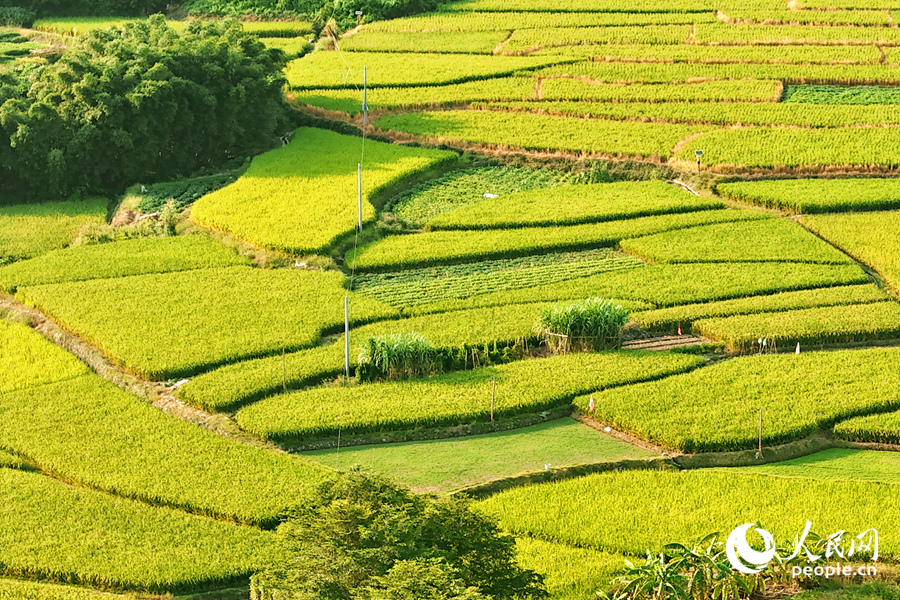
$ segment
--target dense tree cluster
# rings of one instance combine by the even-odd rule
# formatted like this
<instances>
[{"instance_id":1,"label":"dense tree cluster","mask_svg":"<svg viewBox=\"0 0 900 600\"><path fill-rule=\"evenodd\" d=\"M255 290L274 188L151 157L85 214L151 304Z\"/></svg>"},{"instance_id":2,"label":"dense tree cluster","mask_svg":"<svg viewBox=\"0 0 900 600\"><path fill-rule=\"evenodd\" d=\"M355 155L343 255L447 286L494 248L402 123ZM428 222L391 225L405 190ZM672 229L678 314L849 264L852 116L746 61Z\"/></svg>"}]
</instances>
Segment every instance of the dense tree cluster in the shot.
<instances>
[{"instance_id":1,"label":"dense tree cluster","mask_svg":"<svg viewBox=\"0 0 900 600\"><path fill-rule=\"evenodd\" d=\"M539 575L516 564L514 539L500 531L493 521L473 511L468 501L457 499L434 500L413 494L380 476L356 470L322 484L279 530L290 552L289 561L254 576L252 589L255 600L478 600L547 597Z\"/></svg>"},{"instance_id":2,"label":"dense tree cluster","mask_svg":"<svg viewBox=\"0 0 900 600\"><path fill-rule=\"evenodd\" d=\"M44 197L66 195L79 189L93 192L118 191L134 182L167 179L267 149L283 124L284 54L267 48L252 35L243 33L238 22L191 23L182 34L171 29L160 15L147 20L84 35L55 63L0 78L0 171L0 180L14 180L20 191Z\"/></svg>"}]
</instances>

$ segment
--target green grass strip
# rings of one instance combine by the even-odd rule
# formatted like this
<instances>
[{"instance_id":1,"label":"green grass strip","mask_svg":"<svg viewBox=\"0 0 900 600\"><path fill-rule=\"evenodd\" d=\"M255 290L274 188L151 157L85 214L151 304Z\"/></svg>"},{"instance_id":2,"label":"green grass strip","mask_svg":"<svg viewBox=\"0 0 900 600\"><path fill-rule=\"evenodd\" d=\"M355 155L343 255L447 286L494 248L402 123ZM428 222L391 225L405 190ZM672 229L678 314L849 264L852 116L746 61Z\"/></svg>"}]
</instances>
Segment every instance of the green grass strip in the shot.
<instances>
[{"instance_id":1,"label":"green grass strip","mask_svg":"<svg viewBox=\"0 0 900 600\"><path fill-rule=\"evenodd\" d=\"M247 171L234 183L201 198L193 205L191 217L200 224L235 235L253 244L274 250L297 254L325 252L336 239L355 230L357 222L358 167L362 139L319 129L299 128L290 144L256 157ZM362 218L370 222L376 213L373 203L384 189L405 178L456 159L456 153L405 147L368 140L362 170L363 192Z\"/></svg>"},{"instance_id":2,"label":"green grass strip","mask_svg":"<svg viewBox=\"0 0 900 600\"><path fill-rule=\"evenodd\" d=\"M250 574L281 555L273 534L246 527L232 525L171 510L152 507L102 493L64 484L42 475L0 468L0 560L7 575L30 577L108 588L171 592L187 591L232 583L244 583Z\"/></svg>"},{"instance_id":3,"label":"green grass strip","mask_svg":"<svg viewBox=\"0 0 900 600\"><path fill-rule=\"evenodd\" d=\"M98 198L91 198L87 200L5 206L0 206L0 264L9 260L30 258L54 250L65 247L73 241L78 231L85 226L100 224L105 221L107 200Z\"/></svg>"},{"instance_id":4,"label":"green grass strip","mask_svg":"<svg viewBox=\"0 0 900 600\"><path fill-rule=\"evenodd\" d=\"M832 264L850 264L853 260L832 246L819 239L797 224L785 219L767 219L762 221L752 221L710 225L661 233L639 238L623 240L620 245L621 249L653 262L664 263L705 262L794 262Z\"/></svg>"},{"instance_id":5,"label":"green grass strip","mask_svg":"<svg viewBox=\"0 0 900 600\"><path fill-rule=\"evenodd\" d=\"M41 335L36 333L28 325L0 320L0 364L4 365L0 373L0 394L71 379L90 372L88 367L60 348L46 341Z\"/></svg>"},{"instance_id":6,"label":"green grass strip","mask_svg":"<svg viewBox=\"0 0 900 600\"><path fill-rule=\"evenodd\" d=\"M762 313L817 307L880 302L888 298L875 284L864 284L779 293L700 304L693 304L633 313L630 318L646 329L657 330L668 330L680 325L688 325L696 320L715 317L726 317L736 315Z\"/></svg>"},{"instance_id":7,"label":"green grass strip","mask_svg":"<svg viewBox=\"0 0 900 600\"><path fill-rule=\"evenodd\" d=\"M803 217L800 221L808 228L878 272L896 292L900 292L900 238L897 234L900 229L900 211L890 211L859 214L823 215Z\"/></svg>"},{"instance_id":8,"label":"green grass strip","mask_svg":"<svg viewBox=\"0 0 900 600\"><path fill-rule=\"evenodd\" d=\"M13 293L17 287L74 281L109 278L151 273L160 273L249 264L248 260L236 254L233 250L206 236L200 235L188 235L175 237L131 239L117 242L68 248L51 252L37 258L0 268L0 288Z\"/></svg>"},{"instance_id":9,"label":"green grass strip","mask_svg":"<svg viewBox=\"0 0 900 600\"><path fill-rule=\"evenodd\" d=\"M381 303L348 291L343 287L344 277L341 273L288 269L267 270L238 266L233 267L127 277L21 288L18 296L56 319L95 344L114 360L145 378L161 380L188 375L226 363L311 346L317 343L324 328L337 330L342 325L344 297L350 295L351 323L359 324L396 315L396 311Z\"/></svg>"},{"instance_id":10,"label":"green grass strip","mask_svg":"<svg viewBox=\"0 0 900 600\"><path fill-rule=\"evenodd\" d=\"M343 335L335 343L285 355L283 364L281 355L247 361L225 366L196 377L178 389L178 397L190 404L212 411L232 410L239 405L281 391L283 386L293 389L314 384L330 377L334 377L344 372L344 350ZM544 305L538 304L493 307L379 322L351 329L350 360L351 369L355 368L361 344L368 338L393 333L420 333L435 346L465 351L475 346L479 353L488 344L499 343L504 346L516 341L536 340L532 330Z\"/></svg>"},{"instance_id":11,"label":"green grass strip","mask_svg":"<svg viewBox=\"0 0 900 600\"><path fill-rule=\"evenodd\" d=\"M870 442L894 444L900 444L900 412L889 412L873 415L856 417L836 424L834 430L836 436L841 439L859 442Z\"/></svg>"},{"instance_id":12,"label":"green grass strip","mask_svg":"<svg viewBox=\"0 0 900 600\"><path fill-rule=\"evenodd\" d=\"M693 356L630 352L607 352L594 354L574 354L543 359L518 361L509 364L435 376L421 380L363 385L346 388L321 388L275 396L241 409L235 419L245 429L268 440L287 441L336 436L339 430L346 434L450 425L487 420L490 415L492 380L496 379L495 416L500 417L539 411L566 404L577 394L597 389L650 379L695 368L705 361Z\"/></svg>"},{"instance_id":13,"label":"green grass strip","mask_svg":"<svg viewBox=\"0 0 900 600\"><path fill-rule=\"evenodd\" d=\"M445 213L427 222L426 228L430 230L483 229L498 229L535 226L571 225L724 208L723 204L715 199L695 196L675 186L659 181L644 181L565 186L517 193L483 201Z\"/></svg>"},{"instance_id":14,"label":"green grass strip","mask_svg":"<svg viewBox=\"0 0 900 600\"><path fill-rule=\"evenodd\" d=\"M827 480L845 480L868 481L896 484L900 482L900 453L877 451L834 448L806 456L782 462L764 465L731 469L726 471L748 472L783 477L798 477Z\"/></svg>"},{"instance_id":15,"label":"green grass strip","mask_svg":"<svg viewBox=\"0 0 900 600\"><path fill-rule=\"evenodd\" d=\"M10 453L0 450L0 468L22 469L26 467L26 463L14 455Z\"/></svg>"},{"instance_id":16,"label":"green grass strip","mask_svg":"<svg viewBox=\"0 0 900 600\"><path fill-rule=\"evenodd\" d=\"M770 208L784 209L799 213L849 212L900 208L900 179L868 178L864 179L805 179L773 180L738 182L722 184L717 187L718 192L730 198Z\"/></svg>"},{"instance_id":17,"label":"green grass strip","mask_svg":"<svg viewBox=\"0 0 900 600\"><path fill-rule=\"evenodd\" d=\"M565 418L520 429L490 434L438 440L354 447L311 452L302 454L329 467L347 468L357 464L382 472L419 492L442 492L526 473L544 470L547 464L558 467L653 457L652 453L598 432L570 418Z\"/></svg>"},{"instance_id":18,"label":"green grass strip","mask_svg":"<svg viewBox=\"0 0 900 600\"><path fill-rule=\"evenodd\" d=\"M595 119L591 120L537 115L509 114L501 112L469 110L455 111L412 113L386 116L376 121L377 127L432 138L508 146L533 150L560 150L582 153L598 153L606 155L647 157L654 155L664 159L670 155L674 146L681 140L693 134L711 131L712 127L648 123L627 123Z\"/></svg>"},{"instance_id":19,"label":"green grass strip","mask_svg":"<svg viewBox=\"0 0 900 600\"><path fill-rule=\"evenodd\" d=\"M709 302L786 291L869 283L869 277L857 265L824 265L797 263L730 263L712 264L695 263L671 265L652 265L638 269L607 273L566 281L565 285L555 284L485 294L459 300L446 300L408 308L405 313L420 314L521 302L543 302L584 298L593 296L642 301L662 307Z\"/></svg>"},{"instance_id":20,"label":"green grass strip","mask_svg":"<svg viewBox=\"0 0 900 600\"><path fill-rule=\"evenodd\" d=\"M670 215L658 215L613 221L567 226L525 227L516 229L473 231L439 231L420 234L390 236L348 252L345 259L349 267L361 271L381 272L416 267L435 266L492 259L511 258L553 251L570 251L616 245L621 239L707 224L756 219L771 219L770 215L758 212L725 209L721 210L708 210Z\"/></svg>"},{"instance_id":21,"label":"green grass strip","mask_svg":"<svg viewBox=\"0 0 900 600\"><path fill-rule=\"evenodd\" d=\"M842 530L855 536L871 528L878 530L881 555L894 556L899 552L900 515L883 509L897 496L895 486L867 482L790 479L706 470L682 472L626 471L618 473L604 473L553 483L530 486L504 492L480 503L481 510L500 517L502 525L515 533L586 547L644 556L647 550L658 552L668 543L690 544L712 532L720 532L720 540L740 524L758 521L764 529L772 533L777 543L787 543L801 535L807 520L812 521L812 531L823 536ZM648 510L649 505L657 505L659 499L665 499L665 506L659 510Z\"/></svg>"},{"instance_id":22,"label":"green grass strip","mask_svg":"<svg viewBox=\"0 0 900 600\"><path fill-rule=\"evenodd\" d=\"M755 448L758 440L759 410L763 411L762 443L766 446L800 439L820 428L853 416L900 408L900 351L893 349L867 349L863 350L765 355L736 358L701 370L655 382L640 384L594 394L595 417L616 427L677 450L687 452L733 450ZM578 397L575 405L588 412L588 397Z\"/></svg>"},{"instance_id":23,"label":"green grass strip","mask_svg":"<svg viewBox=\"0 0 900 600\"><path fill-rule=\"evenodd\" d=\"M884 339L900 338L900 304L893 301L865 304L856 304L800 309L771 313L748 314L719 318L701 319L693 323L693 328L702 334L725 342L731 348L745 350L753 349L760 338L768 338L768 344L772 344L772 337L782 349L793 348L798 342L801 346L809 344L845 343Z\"/></svg>"}]
</instances>

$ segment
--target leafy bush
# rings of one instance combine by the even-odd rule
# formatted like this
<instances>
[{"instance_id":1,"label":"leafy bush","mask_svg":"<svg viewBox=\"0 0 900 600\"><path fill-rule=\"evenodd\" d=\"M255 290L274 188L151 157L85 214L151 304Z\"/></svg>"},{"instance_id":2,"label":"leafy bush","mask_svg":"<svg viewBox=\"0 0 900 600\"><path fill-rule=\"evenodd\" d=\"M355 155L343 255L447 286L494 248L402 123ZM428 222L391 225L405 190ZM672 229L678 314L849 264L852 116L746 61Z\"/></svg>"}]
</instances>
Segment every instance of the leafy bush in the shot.
<instances>
[{"instance_id":1,"label":"leafy bush","mask_svg":"<svg viewBox=\"0 0 900 600\"><path fill-rule=\"evenodd\" d=\"M14 6L8 7L0 7L0 26L30 28L38 16L32 11L25 8Z\"/></svg>"},{"instance_id":2,"label":"leafy bush","mask_svg":"<svg viewBox=\"0 0 900 600\"><path fill-rule=\"evenodd\" d=\"M252 596L258 600L274 600L288 597L300 600L339 600L365 597L374 600L504 600L547 597L540 576L517 565L515 539L501 531L494 520L472 510L469 500L457 498L436 500L416 495L381 476L358 470L353 470L320 485L313 496L294 511L291 519L279 527L278 532L290 554L288 558L255 575L251 580Z\"/></svg>"},{"instance_id":3,"label":"leafy bush","mask_svg":"<svg viewBox=\"0 0 900 600\"><path fill-rule=\"evenodd\" d=\"M383 336L372 337L365 340L360 348L357 364L357 377L362 381L400 379L426 376L440 370L437 349L420 334L412 332L408 333L393 333Z\"/></svg>"},{"instance_id":4,"label":"leafy bush","mask_svg":"<svg viewBox=\"0 0 900 600\"><path fill-rule=\"evenodd\" d=\"M223 163L234 156L254 154L270 146L283 120L283 53L267 49L254 35L243 32L238 22L191 23L180 34L168 26L160 14L147 20L127 23L123 27L92 31L78 38L57 62L39 68L25 99L4 103L4 137L9 140L10 161L0 160L28 191L52 195L67 195L77 189L118 191L135 181L168 178Z\"/></svg>"},{"instance_id":5,"label":"leafy bush","mask_svg":"<svg viewBox=\"0 0 900 600\"><path fill-rule=\"evenodd\" d=\"M597 350L621 347L622 329L627 322L629 311L609 300L598 298L588 298L568 305L559 305L543 309L535 329L543 338L545 343L556 353L565 353L573 350L584 349Z\"/></svg>"}]
</instances>

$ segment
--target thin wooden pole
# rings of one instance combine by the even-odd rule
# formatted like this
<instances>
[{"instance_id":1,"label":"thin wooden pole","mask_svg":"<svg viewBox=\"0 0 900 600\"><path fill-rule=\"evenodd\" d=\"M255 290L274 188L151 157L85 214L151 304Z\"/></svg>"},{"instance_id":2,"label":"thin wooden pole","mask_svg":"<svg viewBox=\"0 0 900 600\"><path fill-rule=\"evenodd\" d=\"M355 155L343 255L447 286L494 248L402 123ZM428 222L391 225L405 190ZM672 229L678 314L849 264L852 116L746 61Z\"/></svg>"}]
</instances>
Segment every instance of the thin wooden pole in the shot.
<instances>
[{"instance_id":1,"label":"thin wooden pole","mask_svg":"<svg viewBox=\"0 0 900 600\"><path fill-rule=\"evenodd\" d=\"M349 315L348 296L345 295L344 306L345 341L345 350L344 354L345 360L345 375L349 380Z\"/></svg>"},{"instance_id":2,"label":"thin wooden pole","mask_svg":"<svg viewBox=\"0 0 900 600\"><path fill-rule=\"evenodd\" d=\"M492 391L491 405L491 409L490 414L491 422L494 422L494 412L495 402L496 382L496 378L493 378Z\"/></svg>"},{"instance_id":3,"label":"thin wooden pole","mask_svg":"<svg viewBox=\"0 0 900 600\"><path fill-rule=\"evenodd\" d=\"M358 163L358 230L362 231L363 226L362 205L362 194L361 171L361 163Z\"/></svg>"},{"instance_id":4,"label":"thin wooden pole","mask_svg":"<svg viewBox=\"0 0 900 600\"><path fill-rule=\"evenodd\" d=\"M368 126L368 116L367 93L367 68L368 67L364 66L364 96L362 110L363 108L364 122L364 126Z\"/></svg>"},{"instance_id":5,"label":"thin wooden pole","mask_svg":"<svg viewBox=\"0 0 900 600\"><path fill-rule=\"evenodd\" d=\"M762 430L762 409L760 409L759 416L759 436L758 451L760 458L762 455L762 446L761 442Z\"/></svg>"}]
</instances>

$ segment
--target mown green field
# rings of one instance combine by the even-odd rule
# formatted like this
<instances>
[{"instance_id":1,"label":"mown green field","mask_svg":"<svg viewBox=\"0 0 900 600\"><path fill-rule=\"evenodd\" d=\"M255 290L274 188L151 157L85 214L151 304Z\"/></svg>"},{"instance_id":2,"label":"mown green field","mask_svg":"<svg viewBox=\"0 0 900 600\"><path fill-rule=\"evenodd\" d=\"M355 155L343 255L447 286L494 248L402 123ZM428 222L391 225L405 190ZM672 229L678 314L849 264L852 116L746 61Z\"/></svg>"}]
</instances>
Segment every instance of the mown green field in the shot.
<instances>
[{"instance_id":1,"label":"mown green field","mask_svg":"<svg viewBox=\"0 0 900 600\"><path fill-rule=\"evenodd\" d=\"M387 474L417 491L440 492L462 488L520 474L562 467L652 457L652 453L605 435L571 419L565 418L525 428L491 434L396 444L380 444L310 452L303 455L330 467L343 469L357 464Z\"/></svg>"}]
</instances>

